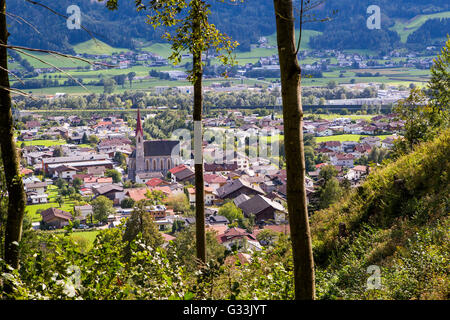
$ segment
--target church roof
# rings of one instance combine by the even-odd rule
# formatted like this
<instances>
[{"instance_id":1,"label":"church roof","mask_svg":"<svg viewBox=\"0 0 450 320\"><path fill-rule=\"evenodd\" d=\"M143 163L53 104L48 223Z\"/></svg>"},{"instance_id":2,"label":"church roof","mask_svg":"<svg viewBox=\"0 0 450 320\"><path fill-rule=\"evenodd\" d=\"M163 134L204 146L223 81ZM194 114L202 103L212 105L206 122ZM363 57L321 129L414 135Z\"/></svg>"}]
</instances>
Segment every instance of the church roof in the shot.
<instances>
[{"instance_id":1,"label":"church roof","mask_svg":"<svg viewBox=\"0 0 450 320\"><path fill-rule=\"evenodd\" d=\"M144 157L157 156L171 156L173 151L175 155L179 155L179 141L173 140L149 140L144 142ZM134 150L130 157L135 159L135 152Z\"/></svg>"}]
</instances>

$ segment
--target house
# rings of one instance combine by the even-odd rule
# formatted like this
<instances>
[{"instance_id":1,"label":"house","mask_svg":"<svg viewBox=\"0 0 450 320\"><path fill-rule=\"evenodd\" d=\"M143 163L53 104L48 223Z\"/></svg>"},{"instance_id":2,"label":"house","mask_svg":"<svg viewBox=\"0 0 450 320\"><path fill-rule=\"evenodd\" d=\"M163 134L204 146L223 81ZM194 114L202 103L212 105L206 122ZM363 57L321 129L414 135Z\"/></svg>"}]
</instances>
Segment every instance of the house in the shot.
<instances>
[{"instance_id":1,"label":"house","mask_svg":"<svg viewBox=\"0 0 450 320\"><path fill-rule=\"evenodd\" d=\"M325 141L327 142L323 142L319 145L323 148L326 148L333 151L334 152L338 152L342 151L342 145L340 141Z\"/></svg>"},{"instance_id":2,"label":"house","mask_svg":"<svg viewBox=\"0 0 450 320\"><path fill-rule=\"evenodd\" d=\"M204 187L205 204L208 205L212 205L214 201L216 198L213 188L204 186L206 187Z\"/></svg>"},{"instance_id":3,"label":"house","mask_svg":"<svg viewBox=\"0 0 450 320\"><path fill-rule=\"evenodd\" d=\"M339 154L336 154L330 158L331 164L335 166L341 166L351 168L354 166L354 159L355 157L351 154L337 153Z\"/></svg>"},{"instance_id":4,"label":"house","mask_svg":"<svg viewBox=\"0 0 450 320\"><path fill-rule=\"evenodd\" d=\"M283 195L276 191L273 191L266 195L267 198L273 201L278 203L283 206L287 204L287 200L286 199Z\"/></svg>"},{"instance_id":5,"label":"house","mask_svg":"<svg viewBox=\"0 0 450 320\"><path fill-rule=\"evenodd\" d=\"M47 182L32 182L34 183L29 183L25 184L25 189L27 193L32 192L37 193L35 194L41 195L45 194L48 184Z\"/></svg>"},{"instance_id":6,"label":"house","mask_svg":"<svg viewBox=\"0 0 450 320\"><path fill-rule=\"evenodd\" d=\"M74 206L74 212L80 214L76 217L80 217L82 219L80 220L85 220L87 216L88 216L93 213L93 209L91 205L87 204L86 205L76 206Z\"/></svg>"},{"instance_id":7,"label":"house","mask_svg":"<svg viewBox=\"0 0 450 320\"><path fill-rule=\"evenodd\" d=\"M104 196L113 201L115 205L118 205L123 200L125 195L123 187L117 185L111 184L107 184L109 185L94 186L92 189L95 196L96 197L100 196Z\"/></svg>"},{"instance_id":8,"label":"house","mask_svg":"<svg viewBox=\"0 0 450 320\"><path fill-rule=\"evenodd\" d=\"M346 177L349 180L359 180L365 175L368 173L368 166L358 165L348 170Z\"/></svg>"},{"instance_id":9,"label":"house","mask_svg":"<svg viewBox=\"0 0 450 320\"><path fill-rule=\"evenodd\" d=\"M59 229L69 224L69 222L74 219L73 218L71 214L62 210L55 208L52 207L45 210L41 212L42 220L45 224Z\"/></svg>"},{"instance_id":10,"label":"house","mask_svg":"<svg viewBox=\"0 0 450 320\"><path fill-rule=\"evenodd\" d=\"M394 145L395 140L398 139L398 136L392 136L390 137L386 137L383 141L382 139L381 146L384 148L391 149Z\"/></svg>"},{"instance_id":11,"label":"house","mask_svg":"<svg viewBox=\"0 0 450 320\"><path fill-rule=\"evenodd\" d=\"M326 127L320 127L316 129L316 136L320 137L329 136L333 135L333 131L330 129Z\"/></svg>"},{"instance_id":12,"label":"house","mask_svg":"<svg viewBox=\"0 0 450 320\"><path fill-rule=\"evenodd\" d=\"M25 126L28 130L33 129L39 128L41 127L41 123L39 121L33 120L29 120L31 121L26 121Z\"/></svg>"},{"instance_id":13,"label":"house","mask_svg":"<svg viewBox=\"0 0 450 320\"><path fill-rule=\"evenodd\" d=\"M361 143L365 143L371 146L372 147L376 146L379 147L381 146L381 139L377 137L365 137L360 140Z\"/></svg>"},{"instance_id":14,"label":"house","mask_svg":"<svg viewBox=\"0 0 450 320\"><path fill-rule=\"evenodd\" d=\"M22 176L26 176L30 177L33 173L34 171L30 169L26 168L22 168L20 171L20 173Z\"/></svg>"},{"instance_id":15,"label":"house","mask_svg":"<svg viewBox=\"0 0 450 320\"><path fill-rule=\"evenodd\" d=\"M204 181L205 185L210 187L214 190L216 190L226 184L227 180L226 178L220 175L214 174L204 174Z\"/></svg>"},{"instance_id":16,"label":"house","mask_svg":"<svg viewBox=\"0 0 450 320\"><path fill-rule=\"evenodd\" d=\"M248 195L248 196L260 194L261 195L265 194L263 190L260 187L252 185L252 184L240 178L228 182L228 183L223 186L217 189L216 191L218 198L223 199L233 199L242 194Z\"/></svg>"},{"instance_id":17,"label":"house","mask_svg":"<svg viewBox=\"0 0 450 320\"><path fill-rule=\"evenodd\" d=\"M181 182L179 183L186 182L193 182L193 181L195 177L195 172L184 164L181 164L169 170L173 182Z\"/></svg>"},{"instance_id":18,"label":"house","mask_svg":"<svg viewBox=\"0 0 450 320\"><path fill-rule=\"evenodd\" d=\"M257 195L244 202L240 203L239 207L243 212L246 217L254 216L256 222L260 222L272 220L277 222L285 220L286 211L284 207L280 203L273 201L268 198L261 195Z\"/></svg>"},{"instance_id":19,"label":"house","mask_svg":"<svg viewBox=\"0 0 450 320\"><path fill-rule=\"evenodd\" d=\"M104 166L94 166L92 167L88 167L87 170L87 174L95 176L100 177L104 176L106 169Z\"/></svg>"},{"instance_id":20,"label":"house","mask_svg":"<svg viewBox=\"0 0 450 320\"><path fill-rule=\"evenodd\" d=\"M192 204L194 204L196 200L195 199L195 189L193 188L187 188L189 202Z\"/></svg>"},{"instance_id":21,"label":"house","mask_svg":"<svg viewBox=\"0 0 450 320\"><path fill-rule=\"evenodd\" d=\"M90 187L104 185L108 185L113 183L113 181L112 177L86 177L83 179L83 183L85 187Z\"/></svg>"},{"instance_id":22,"label":"house","mask_svg":"<svg viewBox=\"0 0 450 320\"><path fill-rule=\"evenodd\" d=\"M372 148L369 144L365 143L361 143L361 144L356 145L353 152L351 153L358 157L358 158L364 155L368 155Z\"/></svg>"},{"instance_id":23,"label":"house","mask_svg":"<svg viewBox=\"0 0 450 320\"><path fill-rule=\"evenodd\" d=\"M166 186L170 185L170 183L159 178L153 178L149 180L145 183L148 187Z\"/></svg>"},{"instance_id":24,"label":"house","mask_svg":"<svg viewBox=\"0 0 450 320\"><path fill-rule=\"evenodd\" d=\"M229 250L238 249L246 249L250 251L258 251L262 249L259 243L254 235L247 232L243 229L234 227L227 229L224 233L217 235L217 240Z\"/></svg>"},{"instance_id":25,"label":"house","mask_svg":"<svg viewBox=\"0 0 450 320\"><path fill-rule=\"evenodd\" d=\"M53 177L56 177L68 180L73 180L73 176L76 175L76 174L78 170L75 168L71 166L67 165L62 165L60 166L55 168Z\"/></svg>"},{"instance_id":26,"label":"house","mask_svg":"<svg viewBox=\"0 0 450 320\"><path fill-rule=\"evenodd\" d=\"M30 192L28 193L27 194L27 203L29 204L33 204L48 203L48 194L38 194L34 192Z\"/></svg>"},{"instance_id":27,"label":"house","mask_svg":"<svg viewBox=\"0 0 450 320\"><path fill-rule=\"evenodd\" d=\"M221 164L215 163L205 163L204 166L204 172L207 172L215 174L220 173L225 174L234 171L238 170L238 164L235 162L231 163L225 163Z\"/></svg>"},{"instance_id":28,"label":"house","mask_svg":"<svg viewBox=\"0 0 450 320\"><path fill-rule=\"evenodd\" d=\"M207 219L207 223L211 225L227 225L230 223L228 219L226 217L219 215L210 215Z\"/></svg>"},{"instance_id":29,"label":"house","mask_svg":"<svg viewBox=\"0 0 450 320\"><path fill-rule=\"evenodd\" d=\"M162 173L160 172L143 172L139 173L136 173L135 178L135 182L140 184L144 183L144 184L148 181L154 178L160 178L160 179L164 177Z\"/></svg>"}]
</instances>

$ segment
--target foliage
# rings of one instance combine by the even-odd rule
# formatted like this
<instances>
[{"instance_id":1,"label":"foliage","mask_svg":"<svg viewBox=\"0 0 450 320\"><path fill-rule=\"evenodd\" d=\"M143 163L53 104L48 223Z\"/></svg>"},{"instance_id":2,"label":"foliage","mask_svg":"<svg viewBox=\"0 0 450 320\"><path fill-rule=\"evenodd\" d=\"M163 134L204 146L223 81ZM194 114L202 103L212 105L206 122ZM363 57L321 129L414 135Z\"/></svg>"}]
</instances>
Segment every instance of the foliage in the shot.
<instances>
[{"instance_id":1,"label":"foliage","mask_svg":"<svg viewBox=\"0 0 450 320\"><path fill-rule=\"evenodd\" d=\"M108 177L112 177L113 179L113 183L117 183L121 182L122 178L120 172L118 170L114 169L107 169L105 173L106 176Z\"/></svg>"},{"instance_id":2,"label":"foliage","mask_svg":"<svg viewBox=\"0 0 450 320\"><path fill-rule=\"evenodd\" d=\"M450 74L449 70L450 66L450 36L439 56L434 60L434 64L431 69L432 76L427 85L427 90L414 88L410 92L409 97L399 102L394 110L399 114L399 117L405 121L404 138L396 142L394 152L395 157L412 151L414 147L421 142L428 141L432 139L444 129L450 127L450 111L449 107L450 99Z\"/></svg>"},{"instance_id":3,"label":"foliage","mask_svg":"<svg viewBox=\"0 0 450 320\"><path fill-rule=\"evenodd\" d=\"M190 212L190 206L188 198L185 193L179 193L181 194L170 195L166 200L166 204L171 207L173 208L174 212L180 212L184 214L186 214Z\"/></svg>"},{"instance_id":4,"label":"foliage","mask_svg":"<svg viewBox=\"0 0 450 320\"><path fill-rule=\"evenodd\" d=\"M448 263L448 230L450 203L448 198L450 182L448 173L450 165L450 133L448 128L432 141L418 145L413 152L398 159L371 173L362 185L350 193L349 197L325 210L316 212L312 217L311 222L317 277L318 297L326 299L342 298L347 299L448 299L449 278L447 269L443 266ZM371 264L381 267L381 290L366 290L368 276L367 269Z\"/></svg>"},{"instance_id":5,"label":"foliage","mask_svg":"<svg viewBox=\"0 0 450 320\"><path fill-rule=\"evenodd\" d=\"M98 196L93 201L92 199L91 204L93 212L93 217L97 220L102 222L106 222L109 215L114 214L115 214L115 211L113 207L113 203L111 200L104 196Z\"/></svg>"},{"instance_id":6,"label":"foliage","mask_svg":"<svg viewBox=\"0 0 450 320\"><path fill-rule=\"evenodd\" d=\"M180 259L182 263L186 268L187 270L192 271L197 270L196 250L195 243L195 226L189 226L176 233L176 239L169 244L168 249L170 256L173 254ZM206 231L206 255L208 258L207 262L216 261L224 258L225 253L225 249L218 241L216 237L216 232Z\"/></svg>"},{"instance_id":7,"label":"foliage","mask_svg":"<svg viewBox=\"0 0 450 320\"><path fill-rule=\"evenodd\" d=\"M233 201L227 201L226 203L219 208L218 214L227 218L230 223L232 223L236 220L239 221L243 219L244 217L242 210L235 205Z\"/></svg>"},{"instance_id":8,"label":"foliage","mask_svg":"<svg viewBox=\"0 0 450 320\"><path fill-rule=\"evenodd\" d=\"M123 236L123 240L127 243L125 257L129 258L131 242L136 239L139 234L144 244L153 248L157 248L163 244L163 239L159 232L152 215L146 208L146 202L142 200L137 202L133 210L129 219L127 220L125 232Z\"/></svg>"}]
</instances>

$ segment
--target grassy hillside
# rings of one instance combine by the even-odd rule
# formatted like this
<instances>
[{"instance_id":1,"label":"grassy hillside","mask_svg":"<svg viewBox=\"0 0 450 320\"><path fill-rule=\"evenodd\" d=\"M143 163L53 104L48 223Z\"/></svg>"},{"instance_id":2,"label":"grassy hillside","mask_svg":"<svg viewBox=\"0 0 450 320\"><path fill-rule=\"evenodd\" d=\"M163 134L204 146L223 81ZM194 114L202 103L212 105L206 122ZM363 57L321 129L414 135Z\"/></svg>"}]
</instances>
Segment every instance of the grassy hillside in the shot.
<instances>
[{"instance_id":1,"label":"grassy hillside","mask_svg":"<svg viewBox=\"0 0 450 320\"><path fill-rule=\"evenodd\" d=\"M409 35L415 31L421 26L429 19L444 18L450 18L450 11L443 12L432 14L419 15L407 21L403 20L397 20L394 26L389 29L398 33L401 39L401 42L405 43Z\"/></svg>"},{"instance_id":2,"label":"grassy hillside","mask_svg":"<svg viewBox=\"0 0 450 320\"><path fill-rule=\"evenodd\" d=\"M95 40L92 39L75 45L74 44L73 48L77 54L106 54L110 55L113 53L117 53L130 51L129 49L123 48L116 48L109 45L97 39Z\"/></svg>"},{"instance_id":3,"label":"grassy hillside","mask_svg":"<svg viewBox=\"0 0 450 320\"><path fill-rule=\"evenodd\" d=\"M450 299L450 280L449 276L450 248L449 234L450 190L450 130L446 130L433 141L420 146L412 153L371 173L364 183L342 201L328 209L315 213L311 219L315 259L317 266L317 283L319 298L368 299ZM377 265L381 270L381 288L376 290L367 290L367 281L370 275L367 271L369 265Z\"/></svg>"}]
</instances>

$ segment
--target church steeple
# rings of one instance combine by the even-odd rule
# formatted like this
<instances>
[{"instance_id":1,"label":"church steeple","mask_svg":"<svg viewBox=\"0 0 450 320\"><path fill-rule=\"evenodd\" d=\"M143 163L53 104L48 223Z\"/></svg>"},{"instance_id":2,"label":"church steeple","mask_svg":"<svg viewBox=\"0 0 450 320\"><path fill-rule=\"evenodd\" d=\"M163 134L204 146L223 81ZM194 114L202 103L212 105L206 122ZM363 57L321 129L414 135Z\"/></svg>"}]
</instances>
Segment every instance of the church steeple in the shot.
<instances>
[{"instance_id":1,"label":"church steeple","mask_svg":"<svg viewBox=\"0 0 450 320\"><path fill-rule=\"evenodd\" d=\"M145 168L144 140L143 135L143 131L140 114L139 108L137 114L136 135L135 137L136 141L135 166L135 172L138 173L143 172Z\"/></svg>"},{"instance_id":2,"label":"church steeple","mask_svg":"<svg viewBox=\"0 0 450 320\"><path fill-rule=\"evenodd\" d=\"M140 110L138 107L137 116L137 120L136 129L135 134L136 132L136 138L138 135L139 132L142 137L143 135L143 130L141 122Z\"/></svg>"}]
</instances>

